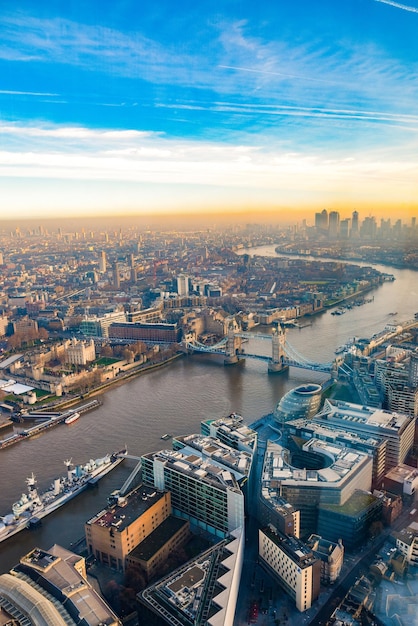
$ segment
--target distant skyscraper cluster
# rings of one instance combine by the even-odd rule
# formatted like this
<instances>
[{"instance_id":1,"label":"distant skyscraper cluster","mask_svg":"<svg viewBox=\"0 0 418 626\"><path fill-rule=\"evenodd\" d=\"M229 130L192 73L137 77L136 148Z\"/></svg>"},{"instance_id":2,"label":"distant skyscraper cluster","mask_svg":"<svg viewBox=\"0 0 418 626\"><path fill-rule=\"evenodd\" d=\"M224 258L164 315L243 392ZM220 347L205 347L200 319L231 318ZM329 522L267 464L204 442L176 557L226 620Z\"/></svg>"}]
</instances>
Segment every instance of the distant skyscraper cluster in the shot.
<instances>
[{"instance_id":1,"label":"distant skyscraper cluster","mask_svg":"<svg viewBox=\"0 0 418 626\"><path fill-rule=\"evenodd\" d=\"M379 226L374 216L366 216L360 224L359 213L355 210L352 214L351 218L340 219L340 215L338 211L328 211L325 209L320 212L315 213L315 228L318 234L323 236L331 240L343 239L343 240L360 238L366 240L375 239L398 238L407 234L416 235L416 217L411 218L411 222L409 225L405 224L399 219L392 223L391 219L381 219Z\"/></svg>"}]
</instances>

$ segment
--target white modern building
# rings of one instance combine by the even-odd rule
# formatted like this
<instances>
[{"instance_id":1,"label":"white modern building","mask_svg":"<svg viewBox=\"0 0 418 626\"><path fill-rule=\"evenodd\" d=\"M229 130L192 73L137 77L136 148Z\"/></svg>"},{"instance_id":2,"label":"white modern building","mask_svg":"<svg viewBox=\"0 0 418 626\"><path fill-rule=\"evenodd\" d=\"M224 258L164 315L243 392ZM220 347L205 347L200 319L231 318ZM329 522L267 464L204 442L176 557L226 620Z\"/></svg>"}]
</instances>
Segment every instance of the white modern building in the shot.
<instances>
[{"instance_id":1,"label":"white modern building","mask_svg":"<svg viewBox=\"0 0 418 626\"><path fill-rule=\"evenodd\" d=\"M153 486L157 489L171 491L172 513L190 521L190 525L204 530L218 537L223 538L236 529L244 526L244 495L240 487L240 481L246 479L246 475L227 466L213 458L207 458L204 453L196 449L185 448L181 450L163 450L142 456L142 478L144 483Z\"/></svg>"},{"instance_id":2,"label":"white modern building","mask_svg":"<svg viewBox=\"0 0 418 626\"><path fill-rule=\"evenodd\" d=\"M319 595L321 574L321 561L317 559L310 548L305 544L296 538L283 535L272 526L259 530L259 556L263 565L278 581L280 585L295 603L297 609L302 612L308 610Z\"/></svg>"},{"instance_id":3,"label":"white modern building","mask_svg":"<svg viewBox=\"0 0 418 626\"><path fill-rule=\"evenodd\" d=\"M321 414L321 419L325 419L328 423L350 432L377 437L382 437L387 441L386 462L386 470L404 462L408 453L413 445L415 425L414 417L403 414L342 401L338 401L326 399Z\"/></svg>"}]
</instances>

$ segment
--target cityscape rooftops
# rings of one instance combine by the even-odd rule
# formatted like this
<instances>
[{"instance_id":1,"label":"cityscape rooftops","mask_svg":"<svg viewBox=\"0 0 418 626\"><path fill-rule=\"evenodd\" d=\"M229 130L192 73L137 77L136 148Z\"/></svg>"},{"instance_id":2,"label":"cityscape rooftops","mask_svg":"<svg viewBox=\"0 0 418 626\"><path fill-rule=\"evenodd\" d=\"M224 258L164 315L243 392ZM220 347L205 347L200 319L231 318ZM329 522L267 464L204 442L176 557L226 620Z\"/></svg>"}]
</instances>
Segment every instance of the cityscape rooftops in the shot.
<instances>
[{"instance_id":1,"label":"cityscape rooftops","mask_svg":"<svg viewBox=\"0 0 418 626\"><path fill-rule=\"evenodd\" d=\"M327 458L328 466L321 469L303 469L292 466L289 451L281 445L268 441L263 469L262 486L266 489L275 489L281 482L287 485L320 483L322 488L333 487L348 479L357 468L371 462L371 458L367 454L349 449L342 446L332 445L316 439L312 439L303 445L303 451L319 454Z\"/></svg>"},{"instance_id":2,"label":"cityscape rooftops","mask_svg":"<svg viewBox=\"0 0 418 626\"><path fill-rule=\"evenodd\" d=\"M234 471L237 480L241 480L244 474L246 477L250 471L252 460L252 454L246 451L234 449L217 439L196 434L193 434L180 437L176 437L173 441L173 445L176 449L176 442L185 447L181 450L185 454L193 454L193 449L200 451L203 456L211 458L214 461L226 466Z\"/></svg>"},{"instance_id":3,"label":"cityscape rooftops","mask_svg":"<svg viewBox=\"0 0 418 626\"><path fill-rule=\"evenodd\" d=\"M193 560L146 589L138 596L145 605L151 607L153 611L164 617L168 623L178 626L195 623L203 623L209 626L221 626L226 623L226 616L235 606L236 599L235 595L237 579L240 575L243 544L245 538L243 529L239 528L232 532L228 538L212 547Z\"/></svg>"},{"instance_id":4,"label":"cityscape rooftops","mask_svg":"<svg viewBox=\"0 0 418 626\"><path fill-rule=\"evenodd\" d=\"M321 416L325 416L328 419L340 420L345 422L349 422L352 429L369 427L375 430L376 434L381 430L397 432L402 430L410 423L412 418L406 415L377 408L359 405L343 401L338 401L326 399Z\"/></svg>"},{"instance_id":5,"label":"cityscape rooftops","mask_svg":"<svg viewBox=\"0 0 418 626\"><path fill-rule=\"evenodd\" d=\"M331 424L321 418L321 413L312 419L301 418L290 421L286 423L286 427L290 428L294 427L298 429L304 429L308 434L327 441L333 442L343 441L366 446L375 447L381 444L381 440L378 436L373 436L368 433L354 432L350 432L338 427L337 423Z\"/></svg>"},{"instance_id":6,"label":"cityscape rooftops","mask_svg":"<svg viewBox=\"0 0 418 626\"><path fill-rule=\"evenodd\" d=\"M209 434L226 442L234 447L253 449L257 439L257 432L242 422L244 418L236 413L232 413L227 417L223 417L216 420L205 420L201 422L201 430L203 434Z\"/></svg>"}]
</instances>

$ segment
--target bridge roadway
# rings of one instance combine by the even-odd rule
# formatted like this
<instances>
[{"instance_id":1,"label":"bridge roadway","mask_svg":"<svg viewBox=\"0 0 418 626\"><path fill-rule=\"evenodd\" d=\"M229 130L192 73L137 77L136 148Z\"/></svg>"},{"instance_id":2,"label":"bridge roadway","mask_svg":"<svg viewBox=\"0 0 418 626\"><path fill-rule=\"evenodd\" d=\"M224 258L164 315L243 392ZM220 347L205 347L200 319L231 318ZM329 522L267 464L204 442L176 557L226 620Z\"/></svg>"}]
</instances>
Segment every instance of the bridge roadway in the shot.
<instances>
[{"instance_id":1,"label":"bridge roadway","mask_svg":"<svg viewBox=\"0 0 418 626\"><path fill-rule=\"evenodd\" d=\"M285 366L289 366L321 372L329 374L332 370L333 366L333 362L325 363L317 363L309 360L302 356L286 341L283 346L283 350L286 356L282 357L280 362ZM207 346L195 340L191 342L187 341L183 344L189 350L211 354L216 354L222 356L227 356L227 352L226 348L228 338L226 337L213 346ZM275 335L267 334L256 334L238 331L233 334L237 337L251 339L260 339L272 341ZM274 362L271 356L243 352L235 354L239 359L249 358L259 360L269 363Z\"/></svg>"}]
</instances>

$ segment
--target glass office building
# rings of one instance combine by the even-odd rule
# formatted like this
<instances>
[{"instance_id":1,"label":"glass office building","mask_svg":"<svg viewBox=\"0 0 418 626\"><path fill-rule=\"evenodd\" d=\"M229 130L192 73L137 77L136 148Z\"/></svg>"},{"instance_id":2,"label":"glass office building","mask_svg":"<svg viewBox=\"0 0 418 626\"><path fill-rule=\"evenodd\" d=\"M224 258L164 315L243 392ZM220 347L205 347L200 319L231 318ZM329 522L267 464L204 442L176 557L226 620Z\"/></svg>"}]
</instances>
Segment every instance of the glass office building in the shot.
<instances>
[{"instance_id":1,"label":"glass office building","mask_svg":"<svg viewBox=\"0 0 418 626\"><path fill-rule=\"evenodd\" d=\"M322 389L321 385L315 384L305 384L297 387L286 393L277 405L274 411L274 416L277 422L282 424L290 420L301 418L312 418L318 411L320 406Z\"/></svg>"}]
</instances>

